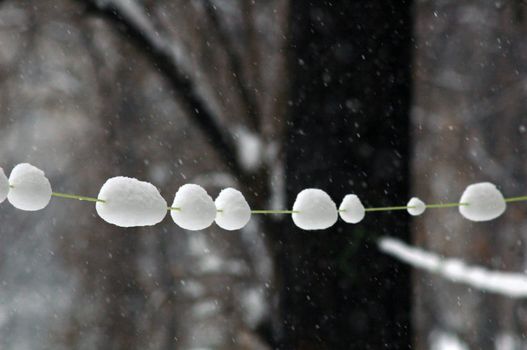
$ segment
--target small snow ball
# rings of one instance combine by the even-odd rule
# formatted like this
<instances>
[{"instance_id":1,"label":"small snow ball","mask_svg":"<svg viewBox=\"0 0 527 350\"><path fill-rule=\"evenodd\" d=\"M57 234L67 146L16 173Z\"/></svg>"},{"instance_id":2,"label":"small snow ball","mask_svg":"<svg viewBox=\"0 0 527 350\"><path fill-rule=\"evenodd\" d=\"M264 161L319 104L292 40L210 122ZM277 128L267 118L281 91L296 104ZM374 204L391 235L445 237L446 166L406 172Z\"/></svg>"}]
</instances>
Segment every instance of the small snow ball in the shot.
<instances>
[{"instance_id":1,"label":"small snow ball","mask_svg":"<svg viewBox=\"0 0 527 350\"><path fill-rule=\"evenodd\" d=\"M99 216L108 223L123 227L152 226L162 221L167 212L167 203L161 195L156 187L150 183L141 181L133 178L119 176L108 179L102 187L98 195L98 199L105 201L96 203L96 210Z\"/></svg>"},{"instance_id":2,"label":"small snow ball","mask_svg":"<svg viewBox=\"0 0 527 350\"><path fill-rule=\"evenodd\" d=\"M293 211L292 218L296 226L305 230L320 230L328 228L335 224L338 218L338 213L336 205L327 193L319 189L304 189L298 194L293 206Z\"/></svg>"},{"instance_id":3,"label":"small snow ball","mask_svg":"<svg viewBox=\"0 0 527 350\"><path fill-rule=\"evenodd\" d=\"M0 203L4 202L7 197L9 190L9 181L2 168L0 166Z\"/></svg>"},{"instance_id":4,"label":"small snow ball","mask_svg":"<svg viewBox=\"0 0 527 350\"><path fill-rule=\"evenodd\" d=\"M410 215L414 216L418 216L424 213L426 209L426 205L423 201L416 197L412 197L407 204L408 209L407 210Z\"/></svg>"},{"instance_id":5,"label":"small snow ball","mask_svg":"<svg viewBox=\"0 0 527 350\"><path fill-rule=\"evenodd\" d=\"M355 224L363 220L365 216L365 209L363 205L357 195L351 194L347 194L344 198L339 208L340 216L345 222Z\"/></svg>"},{"instance_id":6,"label":"small snow ball","mask_svg":"<svg viewBox=\"0 0 527 350\"><path fill-rule=\"evenodd\" d=\"M251 215L250 207L242 193L235 189L231 188L226 188L221 191L215 201L215 204L217 211L215 222L222 228L226 230L237 230L242 228L249 222Z\"/></svg>"},{"instance_id":7,"label":"small snow ball","mask_svg":"<svg viewBox=\"0 0 527 350\"><path fill-rule=\"evenodd\" d=\"M171 215L174 222L185 230L201 230L210 226L214 221L216 217L216 207L212 198L207 193L205 189L198 185L192 184L187 184L180 187L175 196L172 206L174 208L179 208L179 210L171 210Z\"/></svg>"},{"instance_id":8,"label":"small snow ball","mask_svg":"<svg viewBox=\"0 0 527 350\"><path fill-rule=\"evenodd\" d=\"M410 199L406 205L409 209L406 209L410 215L414 216L418 216L425 212L426 208L426 204L423 201L416 197L412 197L412 199Z\"/></svg>"},{"instance_id":9,"label":"small snow ball","mask_svg":"<svg viewBox=\"0 0 527 350\"><path fill-rule=\"evenodd\" d=\"M12 171L9 178L9 183L12 187L9 191L7 197L9 202L16 208L27 211L35 211L40 210L46 207L50 201L52 193L51 186L43 171L27 163L23 163L15 166Z\"/></svg>"},{"instance_id":10,"label":"small snow ball","mask_svg":"<svg viewBox=\"0 0 527 350\"><path fill-rule=\"evenodd\" d=\"M487 182L473 184L467 187L461 196L460 203L465 203L469 205L461 205L459 208L461 215L470 220L476 222L493 220L503 214L506 209L506 203L502 193L498 190L494 184Z\"/></svg>"}]
</instances>

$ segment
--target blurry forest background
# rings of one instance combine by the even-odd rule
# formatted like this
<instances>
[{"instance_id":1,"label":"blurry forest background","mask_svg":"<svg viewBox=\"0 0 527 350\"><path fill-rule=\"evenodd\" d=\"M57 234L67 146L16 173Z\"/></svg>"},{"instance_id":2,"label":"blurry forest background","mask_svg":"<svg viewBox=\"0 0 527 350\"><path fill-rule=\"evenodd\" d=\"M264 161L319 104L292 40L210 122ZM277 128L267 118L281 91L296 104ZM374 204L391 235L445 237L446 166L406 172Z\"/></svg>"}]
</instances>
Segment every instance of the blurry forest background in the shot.
<instances>
[{"instance_id":1,"label":"blurry forest background","mask_svg":"<svg viewBox=\"0 0 527 350\"><path fill-rule=\"evenodd\" d=\"M483 180L498 183L506 195L527 195L526 176L527 5L521 0L309 1L301 0L5 0L0 1L0 161L7 173L17 163L30 162L46 171L56 191L94 195L107 178L124 174L154 183L169 202L180 185L193 182L204 186L214 198L227 185L240 189L254 208L288 209L301 189L314 186L326 190L338 203L346 193L357 193L366 206L401 205L413 194L429 202L456 201L466 185ZM35 214L18 211L5 202L0 208L0 349L409 349L519 349L526 346L527 306L524 301L488 294L410 269L377 251L376 238L382 235L398 237L435 252L494 269L521 272L526 269L526 207L511 206L503 219L477 225L463 220L455 209L430 211L413 221L404 213L371 214L359 225L338 224L328 231L307 232L296 229L288 217L256 217L240 232L226 232L216 227L193 233L181 229L168 219L152 228L120 229L102 222L91 204L53 199L48 208Z\"/></svg>"}]
</instances>

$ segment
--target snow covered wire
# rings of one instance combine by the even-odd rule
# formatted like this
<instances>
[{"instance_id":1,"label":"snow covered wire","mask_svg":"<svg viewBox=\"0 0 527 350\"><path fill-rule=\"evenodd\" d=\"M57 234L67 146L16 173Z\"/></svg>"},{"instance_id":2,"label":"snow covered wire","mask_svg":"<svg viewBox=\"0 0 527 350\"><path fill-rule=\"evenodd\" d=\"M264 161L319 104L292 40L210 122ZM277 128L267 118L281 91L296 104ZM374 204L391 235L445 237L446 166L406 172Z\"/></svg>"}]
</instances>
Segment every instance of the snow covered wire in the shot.
<instances>
[{"instance_id":1,"label":"snow covered wire","mask_svg":"<svg viewBox=\"0 0 527 350\"><path fill-rule=\"evenodd\" d=\"M490 270L482 267L468 265L462 260L455 258L443 258L433 253L417 248L408 245L399 240L385 237L380 239L378 242L379 249L385 253L412 266L438 275L453 282L464 284L479 290L500 294L508 297L515 298L527 297L527 275L522 273L513 273Z\"/></svg>"},{"instance_id":2,"label":"snow covered wire","mask_svg":"<svg viewBox=\"0 0 527 350\"><path fill-rule=\"evenodd\" d=\"M399 206L364 208L359 198L352 194L346 195L338 208L329 195L320 189L305 189L299 193L291 210L252 210L241 192L232 188L224 188L214 201L201 186L190 184L182 185L175 195L172 206L168 206L156 187L150 183L127 177L118 176L108 179L101 188L97 197L91 197L52 191L51 185L43 171L27 163L15 165L8 179L0 167L0 203L7 199L16 208L27 211L35 211L45 208L52 197L93 202L100 217L107 222L122 227L150 226L155 225L164 219L168 211L176 224L187 230L201 230L207 228L214 222L224 230L237 230L243 228L254 214L290 214L295 224L305 230L319 230L328 228L335 224L339 216L347 223L359 223L364 217L366 212L374 212L398 210L407 210L409 214L415 216L423 214L426 209L458 207L461 215L472 221L487 221L497 218L505 212L507 203L527 201L527 196L512 197L505 199L499 190L491 183L479 183L468 186L457 203L426 204L414 196L406 206ZM527 275L523 274L492 271L481 267L467 265L462 260L451 258L442 258L435 254L406 245L402 241L391 238L381 238L378 243L380 250L415 267L437 274L454 282L460 282L481 290L502 294L511 297L527 297Z\"/></svg>"},{"instance_id":3,"label":"snow covered wire","mask_svg":"<svg viewBox=\"0 0 527 350\"><path fill-rule=\"evenodd\" d=\"M414 196L405 206L394 206L365 208L358 197L353 194L346 195L338 208L329 195L320 189L305 189L298 194L292 209L279 210L251 209L241 192L232 188L225 188L214 201L201 186L191 184L183 185L177 192L170 207L155 186L150 183L127 177L115 177L108 180L102 187L97 197L92 197L52 191L51 186L43 171L27 163L16 165L8 178L0 167L0 204L7 198L12 205L21 210L32 211L43 209L53 197L91 202L95 203L97 212L103 220L121 227L150 226L158 223L163 220L168 210L175 224L188 230L199 230L207 228L214 222L226 230L237 230L243 228L249 221L252 215L283 214L290 214L296 226L305 230L320 230L328 228L335 224L339 216L345 222L355 224L361 221L367 212L377 212L403 210L414 216L423 214L426 209L447 208L458 207L461 215L472 221L487 221L497 218L505 212L507 203L514 202L527 201L527 195L505 199L499 190L492 184L487 182L474 184L467 187L459 202L427 204Z\"/></svg>"}]
</instances>

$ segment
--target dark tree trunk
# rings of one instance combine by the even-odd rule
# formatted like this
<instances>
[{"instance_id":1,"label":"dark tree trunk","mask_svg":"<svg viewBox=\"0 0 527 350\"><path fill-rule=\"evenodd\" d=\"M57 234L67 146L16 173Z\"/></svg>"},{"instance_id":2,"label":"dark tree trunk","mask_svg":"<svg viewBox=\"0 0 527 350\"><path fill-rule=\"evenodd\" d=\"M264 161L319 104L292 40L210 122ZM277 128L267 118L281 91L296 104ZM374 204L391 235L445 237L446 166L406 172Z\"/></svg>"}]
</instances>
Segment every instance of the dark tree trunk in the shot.
<instances>
[{"instance_id":1,"label":"dark tree trunk","mask_svg":"<svg viewBox=\"0 0 527 350\"><path fill-rule=\"evenodd\" d=\"M308 187L317 187L327 191L338 204L345 194L356 193L366 206L407 203L408 195L408 123L410 80L409 68L411 36L410 2L357 1L345 2L337 6L326 2L309 3L303 0L293 1L292 17L292 99L291 118L287 147L287 193L290 207L300 189ZM409 270L381 254L376 249L375 239L382 234L408 238L408 217L403 213L369 214L363 222L355 226L340 223L330 230L309 232L293 230L282 237L283 308L286 349L406 349L410 343L409 324Z\"/></svg>"}]
</instances>

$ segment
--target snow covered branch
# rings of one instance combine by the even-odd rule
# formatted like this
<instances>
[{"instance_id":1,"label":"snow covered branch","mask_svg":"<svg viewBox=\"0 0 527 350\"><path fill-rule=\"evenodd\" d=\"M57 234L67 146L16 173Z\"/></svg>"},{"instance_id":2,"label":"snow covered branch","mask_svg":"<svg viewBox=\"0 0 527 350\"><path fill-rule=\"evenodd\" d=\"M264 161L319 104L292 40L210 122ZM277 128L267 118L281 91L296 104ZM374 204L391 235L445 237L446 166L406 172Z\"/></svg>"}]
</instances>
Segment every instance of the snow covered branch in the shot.
<instances>
[{"instance_id":1,"label":"snow covered branch","mask_svg":"<svg viewBox=\"0 0 527 350\"><path fill-rule=\"evenodd\" d=\"M243 172L236 155L237 154L233 136L226 125L222 125L219 119L208 105L206 99L200 94L180 48L168 39L163 37L155 28L151 20L136 1L126 0L88 0L89 9L114 23L116 28L149 59L156 68L160 70L177 93L180 101L210 141L215 149L233 172L239 174Z\"/></svg>"},{"instance_id":2,"label":"snow covered branch","mask_svg":"<svg viewBox=\"0 0 527 350\"><path fill-rule=\"evenodd\" d=\"M248 80L246 79L244 74L241 60L232 42L226 29L222 23L217 13L217 9L214 5L211 0L202 0L208 17L214 28L214 32L225 51L227 56L230 68L233 74L234 80L240 93L240 96L247 110L247 117L249 125L256 131L260 129L260 121L258 115L257 103L252 92L249 88Z\"/></svg>"},{"instance_id":3,"label":"snow covered branch","mask_svg":"<svg viewBox=\"0 0 527 350\"><path fill-rule=\"evenodd\" d=\"M497 271L493 271L482 267L468 265L460 259L454 258L443 258L433 253L417 248L408 245L399 240L385 237L380 239L378 243L380 250L414 267L433 273L453 282L461 283L482 291L495 293L514 298L522 298L527 297L527 275L522 273L513 273Z\"/></svg>"}]
</instances>

